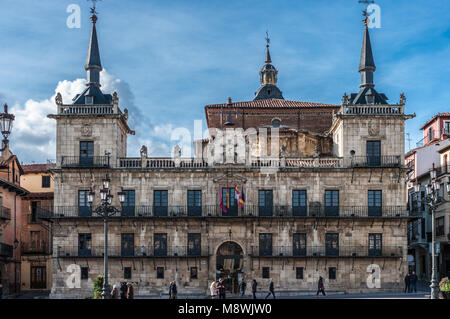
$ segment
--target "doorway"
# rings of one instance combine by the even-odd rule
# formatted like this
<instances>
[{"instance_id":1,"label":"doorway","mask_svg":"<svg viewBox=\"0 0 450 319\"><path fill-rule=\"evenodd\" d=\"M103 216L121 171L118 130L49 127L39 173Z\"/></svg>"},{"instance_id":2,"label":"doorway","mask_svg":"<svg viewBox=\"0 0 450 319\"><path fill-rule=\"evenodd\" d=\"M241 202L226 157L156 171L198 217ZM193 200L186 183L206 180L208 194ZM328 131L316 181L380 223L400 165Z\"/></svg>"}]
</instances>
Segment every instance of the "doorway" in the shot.
<instances>
[{"instance_id":1,"label":"doorway","mask_svg":"<svg viewBox=\"0 0 450 319\"><path fill-rule=\"evenodd\" d=\"M229 293L235 294L239 293L239 280L244 279L244 274L242 270L243 266L243 251L240 245L231 241L229 241L224 243L218 248L216 258L216 280L223 279L226 290Z\"/></svg>"},{"instance_id":2,"label":"doorway","mask_svg":"<svg viewBox=\"0 0 450 319\"><path fill-rule=\"evenodd\" d=\"M46 289L46 267L44 266L31 266L31 273L30 288L33 289Z\"/></svg>"}]
</instances>

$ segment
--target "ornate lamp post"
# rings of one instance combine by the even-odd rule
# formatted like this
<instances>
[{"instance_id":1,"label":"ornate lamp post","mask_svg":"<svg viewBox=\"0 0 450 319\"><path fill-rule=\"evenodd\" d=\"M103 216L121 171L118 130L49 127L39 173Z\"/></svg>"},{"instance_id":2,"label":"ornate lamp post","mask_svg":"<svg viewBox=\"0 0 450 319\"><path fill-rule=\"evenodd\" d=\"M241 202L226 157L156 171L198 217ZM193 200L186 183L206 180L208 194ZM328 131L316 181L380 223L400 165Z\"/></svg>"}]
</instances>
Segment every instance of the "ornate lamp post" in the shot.
<instances>
[{"instance_id":1,"label":"ornate lamp post","mask_svg":"<svg viewBox=\"0 0 450 319\"><path fill-rule=\"evenodd\" d=\"M1 133L3 136L2 144L2 148L0 150L2 152L7 148L9 141L8 142L8 137L10 134L12 129L12 125L15 118L16 117L12 114L8 113L8 106L5 102L4 107L4 113L0 113L0 127Z\"/></svg>"},{"instance_id":2,"label":"ornate lamp post","mask_svg":"<svg viewBox=\"0 0 450 319\"><path fill-rule=\"evenodd\" d=\"M103 187L100 192L101 205L94 210L94 213L102 217L104 222L104 279L102 293L102 299L109 299L110 295L108 284L108 219L112 216L121 212L118 209L111 205L113 196L110 192L110 180L107 174L106 177L103 181ZM91 206L94 200L95 193L92 190L87 196L88 201ZM125 201L125 192L122 191L118 193L119 200L121 204Z\"/></svg>"},{"instance_id":3,"label":"ornate lamp post","mask_svg":"<svg viewBox=\"0 0 450 319\"><path fill-rule=\"evenodd\" d=\"M436 181L437 174L434 164L430 174L431 182L425 186L426 192L425 201L428 206L431 213L432 223L432 263L431 286L430 284L431 292L431 299L438 299L439 288L437 278L436 259L435 248L435 213L437 206L447 201L443 197L439 196L440 184ZM416 194L416 198L418 198L421 185L419 183L414 185L414 190ZM447 193L450 195L450 177L447 181L446 188Z\"/></svg>"}]
</instances>

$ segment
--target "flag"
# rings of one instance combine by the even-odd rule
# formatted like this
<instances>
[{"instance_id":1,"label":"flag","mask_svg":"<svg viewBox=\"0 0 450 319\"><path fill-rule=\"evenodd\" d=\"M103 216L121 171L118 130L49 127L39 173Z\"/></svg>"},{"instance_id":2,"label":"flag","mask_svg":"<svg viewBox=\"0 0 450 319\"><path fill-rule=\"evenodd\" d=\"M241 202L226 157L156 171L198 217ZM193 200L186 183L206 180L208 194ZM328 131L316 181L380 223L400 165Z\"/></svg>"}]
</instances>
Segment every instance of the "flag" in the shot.
<instances>
[{"instance_id":1,"label":"flag","mask_svg":"<svg viewBox=\"0 0 450 319\"><path fill-rule=\"evenodd\" d=\"M227 183L226 194L226 202L227 206L226 206L228 210L230 208L229 201L229 192L228 185Z\"/></svg>"},{"instance_id":2,"label":"flag","mask_svg":"<svg viewBox=\"0 0 450 319\"><path fill-rule=\"evenodd\" d=\"M244 185L242 188L242 192L241 192L239 197L238 206L243 207L244 207L245 203L245 198L244 189Z\"/></svg>"},{"instance_id":3,"label":"flag","mask_svg":"<svg viewBox=\"0 0 450 319\"><path fill-rule=\"evenodd\" d=\"M239 189L235 183L235 197L236 201L239 201L240 195Z\"/></svg>"},{"instance_id":4,"label":"flag","mask_svg":"<svg viewBox=\"0 0 450 319\"><path fill-rule=\"evenodd\" d=\"M220 191L220 206L222 210L223 213L227 213L227 209L225 207L223 202L222 191Z\"/></svg>"}]
</instances>

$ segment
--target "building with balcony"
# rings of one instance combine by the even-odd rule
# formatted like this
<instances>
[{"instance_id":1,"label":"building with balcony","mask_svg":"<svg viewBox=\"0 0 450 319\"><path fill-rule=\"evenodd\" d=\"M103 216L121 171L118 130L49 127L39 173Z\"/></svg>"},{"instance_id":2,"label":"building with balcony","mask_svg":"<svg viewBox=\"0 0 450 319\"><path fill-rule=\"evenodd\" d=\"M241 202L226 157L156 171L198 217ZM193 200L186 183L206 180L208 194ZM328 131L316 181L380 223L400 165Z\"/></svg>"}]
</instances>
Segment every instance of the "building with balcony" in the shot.
<instances>
[{"instance_id":1,"label":"building with balcony","mask_svg":"<svg viewBox=\"0 0 450 319\"><path fill-rule=\"evenodd\" d=\"M368 291L367 278L375 271L380 270L381 286L373 289L389 291L402 289L407 267L407 224L412 218L405 204L406 192L404 185L408 169L404 164L404 121L413 116L405 114L405 99L402 94L398 103L388 104L387 97L374 89L373 74L375 68L367 24L365 25L359 69L361 80L359 93L344 95L341 105L286 100L277 85L278 72L273 64L267 43L265 63L260 72L261 85L252 101L234 102L230 99L225 103L206 105L205 110L210 136L194 143L195 158L183 158L179 147L175 147L172 158L148 158L146 145L141 148L141 157L126 157L127 134L135 134L128 125L128 112L119 108L119 95L102 93L99 80L101 68L96 26L98 16L94 15L86 68L88 75L87 88L66 105L58 94L56 100L57 113L48 116L57 122L57 164L52 170L55 184L53 212L40 216L54 223L52 298L84 298L92 295L93 278L103 273L103 219L93 213L100 202L98 198L90 206L87 195L92 191L98 194L103 178L109 176L111 193L125 192L125 201L121 205L116 195L111 202L119 211L109 220L109 283L133 282L136 295L158 295L167 293L168 281L177 280L179 294L206 294L211 281L223 278L229 291L236 293L240 279L256 279L263 288L272 277L278 291L316 290L318 277L324 277L328 289L349 292ZM69 276L76 284L67 283Z\"/></svg>"},{"instance_id":2,"label":"building with balcony","mask_svg":"<svg viewBox=\"0 0 450 319\"><path fill-rule=\"evenodd\" d=\"M21 178L21 185L30 192L22 198L22 215L23 223L22 227L21 258L21 291L34 290L50 290L52 283L52 268L53 264L52 253L52 224L47 220L39 218L42 216L50 215L53 210L54 205L53 200L53 193L54 183L47 164L31 164L27 165L22 165L23 171Z\"/></svg>"},{"instance_id":3,"label":"building with balcony","mask_svg":"<svg viewBox=\"0 0 450 319\"><path fill-rule=\"evenodd\" d=\"M7 144L1 143L5 148L0 157L0 282L2 286L4 296L20 292L21 267L20 266L21 253L20 249L21 239L21 229L23 221L21 212L22 210L22 197L27 195L29 192L20 185L20 177L23 173L22 167L18 160L17 156L11 153Z\"/></svg>"},{"instance_id":4,"label":"building with balcony","mask_svg":"<svg viewBox=\"0 0 450 319\"><path fill-rule=\"evenodd\" d=\"M431 215L425 202L425 197L426 193L425 186L430 183L430 170L434 167L441 167L446 159L440 154L440 150L450 146L450 140L448 134L447 126L450 125L450 118L448 113L440 113L428 120L421 128L425 135L418 145L421 145L409 151L405 154L405 164L409 169L407 176L406 184L408 200L408 208L411 214L418 218L410 221L408 227L408 245L409 249L408 253L409 267L409 271L415 271L421 281L426 284L429 284L431 277L431 238L432 231L431 221ZM419 196L414 193L414 186L417 182L421 185Z\"/></svg>"}]
</instances>

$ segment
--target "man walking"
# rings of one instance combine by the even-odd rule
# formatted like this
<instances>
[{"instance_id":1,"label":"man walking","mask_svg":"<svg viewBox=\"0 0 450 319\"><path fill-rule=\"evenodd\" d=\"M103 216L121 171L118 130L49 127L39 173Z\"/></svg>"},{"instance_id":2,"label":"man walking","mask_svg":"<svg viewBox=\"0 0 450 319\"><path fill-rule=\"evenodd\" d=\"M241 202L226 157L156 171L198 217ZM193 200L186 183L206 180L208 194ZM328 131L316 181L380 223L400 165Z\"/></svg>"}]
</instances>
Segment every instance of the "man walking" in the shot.
<instances>
[{"instance_id":1,"label":"man walking","mask_svg":"<svg viewBox=\"0 0 450 319\"><path fill-rule=\"evenodd\" d=\"M405 293L410 292L410 276L409 271L406 275L404 280L405 284Z\"/></svg>"},{"instance_id":2,"label":"man walking","mask_svg":"<svg viewBox=\"0 0 450 319\"><path fill-rule=\"evenodd\" d=\"M271 277L269 285L268 293L265 298L266 300L271 294L273 295L273 299L275 299L274 286L273 280Z\"/></svg>"},{"instance_id":3,"label":"man walking","mask_svg":"<svg viewBox=\"0 0 450 319\"><path fill-rule=\"evenodd\" d=\"M253 299L258 299L256 298L257 286L257 282L254 278L252 284L252 289Z\"/></svg>"},{"instance_id":4,"label":"man walking","mask_svg":"<svg viewBox=\"0 0 450 319\"><path fill-rule=\"evenodd\" d=\"M418 280L418 276L416 274L414 270L410 276L410 292L417 292L417 290L416 285Z\"/></svg>"},{"instance_id":5,"label":"man walking","mask_svg":"<svg viewBox=\"0 0 450 319\"><path fill-rule=\"evenodd\" d=\"M219 293L219 299L225 299L226 295L225 297L225 287L223 283L223 281L224 280L220 279L218 284L217 286Z\"/></svg>"},{"instance_id":6,"label":"man walking","mask_svg":"<svg viewBox=\"0 0 450 319\"><path fill-rule=\"evenodd\" d=\"M244 278L243 277L242 281L241 281L239 286L240 290L240 295L242 298L245 294L246 286L247 285Z\"/></svg>"},{"instance_id":7,"label":"man walking","mask_svg":"<svg viewBox=\"0 0 450 319\"><path fill-rule=\"evenodd\" d=\"M171 283L170 281L169 292L169 298L172 299L177 299L177 288L176 283L177 282L173 281Z\"/></svg>"},{"instance_id":8,"label":"man walking","mask_svg":"<svg viewBox=\"0 0 450 319\"><path fill-rule=\"evenodd\" d=\"M318 297L319 297L319 293L323 293L321 294L325 296L325 297L327 296L325 292L325 288L324 286L323 279L320 275L318 283L318 289L316 295Z\"/></svg>"}]
</instances>

